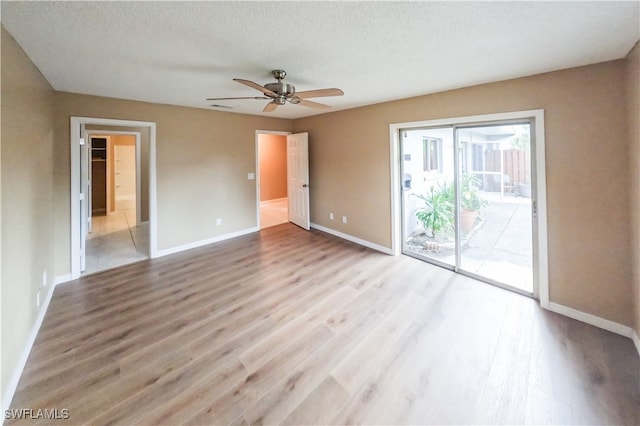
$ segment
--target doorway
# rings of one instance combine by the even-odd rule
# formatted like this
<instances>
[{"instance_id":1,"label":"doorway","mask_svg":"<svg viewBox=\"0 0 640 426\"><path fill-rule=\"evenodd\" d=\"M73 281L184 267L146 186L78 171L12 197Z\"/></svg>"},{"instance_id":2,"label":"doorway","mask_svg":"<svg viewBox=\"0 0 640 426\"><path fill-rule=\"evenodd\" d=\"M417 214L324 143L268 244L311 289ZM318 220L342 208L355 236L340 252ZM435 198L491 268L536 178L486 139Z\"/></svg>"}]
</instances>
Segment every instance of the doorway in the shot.
<instances>
[{"instance_id":1,"label":"doorway","mask_svg":"<svg viewBox=\"0 0 640 426\"><path fill-rule=\"evenodd\" d=\"M289 222L289 210L287 186L288 185L287 164L287 133L277 133L257 132L258 186L259 227L262 229Z\"/></svg>"},{"instance_id":2,"label":"doorway","mask_svg":"<svg viewBox=\"0 0 640 426\"><path fill-rule=\"evenodd\" d=\"M399 230L399 245L402 253L507 289L535 297L546 295L546 216L539 206L545 206L543 146L543 138L535 138L542 127L542 113L524 112L417 123L408 123L391 126L395 135L397 167Z\"/></svg>"},{"instance_id":3,"label":"doorway","mask_svg":"<svg viewBox=\"0 0 640 426\"><path fill-rule=\"evenodd\" d=\"M135 262L149 258L149 239L148 210L144 211L142 206L148 207L148 191L142 191L142 182L148 185L148 179L142 179L142 169L148 171L148 135L141 129L130 128L131 131L110 131L97 126L85 126L91 159L89 163L89 194L89 226L86 242L86 260L83 275L89 274Z\"/></svg>"},{"instance_id":4,"label":"doorway","mask_svg":"<svg viewBox=\"0 0 640 426\"><path fill-rule=\"evenodd\" d=\"M108 269L154 256L157 250L156 243L155 150L155 123L108 119L77 117L71 117L71 276L73 280L81 275Z\"/></svg>"}]
</instances>

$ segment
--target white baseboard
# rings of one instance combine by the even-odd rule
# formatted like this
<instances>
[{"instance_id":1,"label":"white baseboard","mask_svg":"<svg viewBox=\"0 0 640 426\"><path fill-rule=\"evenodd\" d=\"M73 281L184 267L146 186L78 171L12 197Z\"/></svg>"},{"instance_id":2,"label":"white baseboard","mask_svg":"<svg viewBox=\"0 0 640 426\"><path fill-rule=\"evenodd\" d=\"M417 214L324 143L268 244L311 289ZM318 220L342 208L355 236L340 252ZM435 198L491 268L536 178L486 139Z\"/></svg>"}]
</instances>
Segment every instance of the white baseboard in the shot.
<instances>
[{"instance_id":1,"label":"white baseboard","mask_svg":"<svg viewBox=\"0 0 640 426\"><path fill-rule=\"evenodd\" d=\"M257 232L261 229L257 227L250 228L234 232L218 236L199 241L161 250L159 250L155 253L154 258L157 258L172 254L178 253L187 250L218 242L252 233Z\"/></svg>"},{"instance_id":2,"label":"white baseboard","mask_svg":"<svg viewBox=\"0 0 640 426\"><path fill-rule=\"evenodd\" d=\"M634 343L639 356L640 356L640 336L637 331L633 330L632 335L631 337Z\"/></svg>"},{"instance_id":3,"label":"white baseboard","mask_svg":"<svg viewBox=\"0 0 640 426\"><path fill-rule=\"evenodd\" d=\"M310 223L311 227L318 230L338 237L375 250L386 254L393 255L393 249L355 237L314 223Z\"/></svg>"},{"instance_id":4,"label":"white baseboard","mask_svg":"<svg viewBox=\"0 0 640 426\"><path fill-rule=\"evenodd\" d=\"M633 338L634 332L632 328L606 319L552 302L542 306L543 308L594 326L629 338Z\"/></svg>"},{"instance_id":5,"label":"white baseboard","mask_svg":"<svg viewBox=\"0 0 640 426\"><path fill-rule=\"evenodd\" d=\"M66 274L64 275L56 276L54 280L54 281L53 285L56 286L59 284L65 283L72 280L72 275L70 274Z\"/></svg>"},{"instance_id":6,"label":"white baseboard","mask_svg":"<svg viewBox=\"0 0 640 426\"><path fill-rule=\"evenodd\" d=\"M31 351L48 308L58 280L58 276L56 279L50 286L41 306L27 341L6 389L3 390L2 411L2 420L0 424L4 424L5 417L4 416L5 410L9 409L9 407L14 395Z\"/></svg>"}]
</instances>

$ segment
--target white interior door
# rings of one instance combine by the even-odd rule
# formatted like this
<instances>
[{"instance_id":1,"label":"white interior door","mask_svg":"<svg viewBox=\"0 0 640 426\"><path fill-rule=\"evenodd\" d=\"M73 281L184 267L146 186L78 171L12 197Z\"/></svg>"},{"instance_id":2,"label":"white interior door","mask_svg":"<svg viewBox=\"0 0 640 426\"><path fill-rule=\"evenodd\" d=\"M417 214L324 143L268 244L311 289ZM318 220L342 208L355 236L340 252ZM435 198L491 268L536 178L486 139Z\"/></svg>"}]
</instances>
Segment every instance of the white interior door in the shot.
<instances>
[{"instance_id":1,"label":"white interior door","mask_svg":"<svg viewBox=\"0 0 640 426\"><path fill-rule=\"evenodd\" d=\"M115 183L114 195L115 201L115 210L118 211L136 209L136 158L134 145L114 145L114 155L115 161L114 165Z\"/></svg>"},{"instance_id":2,"label":"white interior door","mask_svg":"<svg viewBox=\"0 0 640 426\"><path fill-rule=\"evenodd\" d=\"M289 217L289 221L307 230L310 230L309 188L308 142L308 132L296 134L287 135L287 165L288 187Z\"/></svg>"}]
</instances>

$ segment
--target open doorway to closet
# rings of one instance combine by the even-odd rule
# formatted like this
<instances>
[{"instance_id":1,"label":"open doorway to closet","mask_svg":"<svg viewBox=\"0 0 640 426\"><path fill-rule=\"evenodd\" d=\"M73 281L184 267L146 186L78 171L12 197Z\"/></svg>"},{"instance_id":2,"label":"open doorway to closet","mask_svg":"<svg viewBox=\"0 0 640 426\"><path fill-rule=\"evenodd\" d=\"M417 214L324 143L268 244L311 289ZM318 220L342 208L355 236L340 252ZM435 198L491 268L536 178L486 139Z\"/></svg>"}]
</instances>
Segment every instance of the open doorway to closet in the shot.
<instances>
[{"instance_id":1,"label":"open doorway to closet","mask_svg":"<svg viewBox=\"0 0 640 426\"><path fill-rule=\"evenodd\" d=\"M87 245L89 233L92 229L91 178L92 155L88 133L109 135L130 133L136 135L136 160L140 158L136 172L136 185L140 188L136 193L136 224L148 223L148 236L142 239L148 246L146 257L152 258L157 255L157 224L156 179L155 167L156 123L130 120L71 116L70 121L70 202L71 227L70 231L71 253L71 279L78 279L87 269ZM103 264L95 271L107 269L131 262L131 259L118 263Z\"/></svg>"},{"instance_id":2,"label":"open doorway to closet","mask_svg":"<svg viewBox=\"0 0 640 426\"><path fill-rule=\"evenodd\" d=\"M287 166L287 133L257 132L257 140L259 216L259 223L261 229L288 222L288 194L287 187L288 183Z\"/></svg>"},{"instance_id":3,"label":"open doorway to closet","mask_svg":"<svg viewBox=\"0 0 640 426\"><path fill-rule=\"evenodd\" d=\"M106 127L97 125L85 125L88 154L89 152L88 229L86 240L86 259L83 275L98 272L149 258L149 194L148 187L149 157L149 133L147 129L137 128Z\"/></svg>"}]
</instances>

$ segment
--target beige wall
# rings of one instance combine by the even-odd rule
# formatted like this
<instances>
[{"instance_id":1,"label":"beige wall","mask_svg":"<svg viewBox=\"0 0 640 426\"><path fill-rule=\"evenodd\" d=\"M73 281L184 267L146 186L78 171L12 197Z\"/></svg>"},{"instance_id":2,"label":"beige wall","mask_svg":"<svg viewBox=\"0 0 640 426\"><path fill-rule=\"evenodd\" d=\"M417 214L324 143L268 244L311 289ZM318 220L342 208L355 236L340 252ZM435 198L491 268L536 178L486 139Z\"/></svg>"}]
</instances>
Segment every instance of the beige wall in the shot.
<instances>
[{"instance_id":1,"label":"beige wall","mask_svg":"<svg viewBox=\"0 0 640 426\"><path fill-rule=\"evenodd\" d=\"M631 255L633 271L632 280L634 291L635 320L633 326L637 335L640 336L640 43L637 43L628 56L626 67L627 121L629 136L630 181L629 185L631 214L631 228L632 248Z\"/></svg>"},{"instance_id":2,"label":"beige wall","mask_svg":"<svg viewBox=\"0 0 640 426\"><path fill-rule=\"evenodd\" d=\"M630 240L629 236L628 169L624 91L625 60L616 61L435 94L294 120L294 132L308 131L310 139L311 220L316 223L386 247L391 247L390 161L389 125L393 123L543 108L545 113L549 255L550 297L552 301L626 325L632 324ZM347 224L328 220L329 211L350 217Z\"/></svg>"},{"instance_id":3,"label":"beige wall","mask_svg":"<svg viewBox=\"0 0 640 426\"><path fill-rule=\"evenodd\" d=\"M141 176L140 180L141 202L141 219L144 223L149 220L149 155L150 137L148 127L107 126L103 125L87 125L86 130L114 131L127 132L135 132L140 133L140 172Z\"/></svg>"},{"instance_id":4,"label":"beige wall","mask_svg":"<svg viewBox=\"0 0 640 426\"><path fill-rule=\"evenodd\" d=\"M261 134L258 141L259 145L260 181L260 200L263 201L287 197L287 165L286 142L286 136L282 135L266 134Z\"/></svg>"},{"instance_id":5,"label":"beige wall","mask_svg":"<svg viewBox=\"0 0 640 426\"><path fill-rule=\"evenodd\" d=\"M41 302L52 287L54 273L53 229L54 225L51 213L53 202L52 180L53 174L53 90L12 37L2 27L1 42L1 102L2 106L1 125L1 185L2 271L1 282L2 296L1 316L2 328L1 369L3 402L12 376L18 367L20 357L26 346L39 311L36 305L36 295L43 285L43 272L48 272L47 287L41 291Z\"/></svg>"},{"instance_id":6,"label":"beige wall","mask_svg":"<svg viewBox=\"0 0 640 426\"><path fill-rule=\"evenodd\" d=\"M255 130L291 131L292 122L288 120L199 109L57 92L55 96L55 209L56 275L63 275L70 271L69 146L69 118L73 116L149 121L157 123L157 164L158 246L162 250L196 242L256 226L256 181L247 179L247 174L255 171ZM223 218L223 226L215 226L216 218Z\"/></svg>"}]
</instances>

